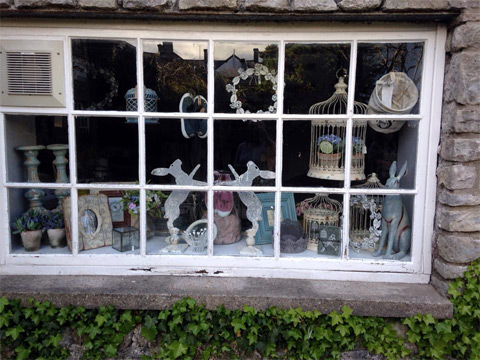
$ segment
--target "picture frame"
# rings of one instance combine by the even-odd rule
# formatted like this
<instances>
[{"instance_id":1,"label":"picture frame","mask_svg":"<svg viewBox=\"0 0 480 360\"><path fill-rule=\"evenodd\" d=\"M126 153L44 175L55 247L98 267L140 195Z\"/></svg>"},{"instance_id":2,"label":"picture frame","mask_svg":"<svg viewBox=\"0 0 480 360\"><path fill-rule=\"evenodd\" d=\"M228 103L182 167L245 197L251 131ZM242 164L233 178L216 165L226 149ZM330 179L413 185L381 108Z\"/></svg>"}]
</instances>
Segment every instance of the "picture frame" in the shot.
<instances>
[{"instance_id":1,"label":"picture frame","mask_svg":"<svg viewBox=\"0 0 480 360\"><path fill-rule=\"evenodd\" d=\"M99 195L100 194L106 195L108 199L108 203L113 227L131 226L131 217L128 211L124 210L122 206L118 204L122 199L124 193L120 190L106 190L104 191L99 191Z\"/></svg>"},{"instance_id":2,"label":"picture frame","mask_svg":"<svg viewBox=\"0 0 480 360\"><path fill-rule=\"evenodd\" d=\"M259 228L255 236L256 245L260 245L272 243L273 239L274 221L275 193L260 193L256 194L262 204L262 218L259 222ZM281 209L282 213L281 218L282 220L289 219L297 222L297 215L293 193L281 193Z\"/></svg>"},{"instance_id":3,"label":"picture frame","mask_svg":"<svg viewBox=\"0 0 480 360\"><path fill-rule=\"evenodd\" d=\"M113 236L112 231L113 229L108 202L108 197L102 193L97 195L83 195L78 197L78 237L79 251L84 250L88 250L106 246L112 246L113 242ZM67 244L70 251L72 250L71 215L71 197L65 197L62 202L63 211L64 215Z\"/></svg>"}]
</instances>

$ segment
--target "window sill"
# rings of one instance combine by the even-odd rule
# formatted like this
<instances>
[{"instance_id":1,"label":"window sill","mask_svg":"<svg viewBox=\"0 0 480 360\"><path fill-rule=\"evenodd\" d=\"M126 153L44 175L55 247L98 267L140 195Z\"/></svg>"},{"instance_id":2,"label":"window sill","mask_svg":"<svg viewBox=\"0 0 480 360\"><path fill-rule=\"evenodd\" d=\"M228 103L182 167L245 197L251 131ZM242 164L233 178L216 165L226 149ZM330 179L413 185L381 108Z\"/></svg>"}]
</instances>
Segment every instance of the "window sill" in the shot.
<instances>
[{"instance_id":1,"label":"window sill","mask_svg":"<svg viewBox=\"0 0 480 360\"><path fill-rule=\"evenodd\" d=\"M305 310L318 310L326 314L345 305L353 309L356 316L407 317L418 313L425 314L430 313L437 318L451 318L453 314L453 307L450 301L442 297L431 285L413 284L306 280L246 278L226 278L163 276L29 276L7 275L0 277L0 296L20 299L25 302L30 297L43 301L48 300L58 306L79 305L89 308L110 305L122 309L162 309L187 296L194 298L211 309L223 304L230 309L239 308L246 304L261 310L271 306L285 308L293 308L300 307Z\"/></svg>"}]
</instances>

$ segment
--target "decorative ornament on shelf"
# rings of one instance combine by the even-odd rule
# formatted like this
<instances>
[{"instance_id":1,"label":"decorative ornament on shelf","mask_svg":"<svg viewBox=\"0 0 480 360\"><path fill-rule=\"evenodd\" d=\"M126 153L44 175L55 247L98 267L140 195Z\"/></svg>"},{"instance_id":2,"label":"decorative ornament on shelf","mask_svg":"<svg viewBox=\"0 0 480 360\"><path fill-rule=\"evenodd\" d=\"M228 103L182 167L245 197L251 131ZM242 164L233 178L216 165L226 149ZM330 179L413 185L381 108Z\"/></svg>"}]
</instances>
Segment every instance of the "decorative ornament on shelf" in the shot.
<instances>
[{"instance_id":1,"label":"decorative ornament on shelf","mask_svg":"<svg viewBox=\"0 0 480 360\"><path fill-rule=\"evenodd\" d=\"M243 202L247 209L246 212L247 219L252 223L252 228L248 229L246 232L248 236L246 240L247 246L240 249L239 254L247 256L258 256L263 254L263 252L260 248L255 246L255 235L259 228L259 222L262 218L262 203L254 192L238 192L239 198ZM218 185L242 186L252 186L253 180L259 176L265 179L275 179L275 173L271 171L260 170L256 164L252 161L248 161L247 166L247 171L240 176L230 164L228 165L236 180L234 180L219 182Z\"/></svg>"},{"instance_id":2,"label":"decorative ornament on shelf","mask_svg":"<svg viewBox=\"0 0 480 360\"><path fill-rule=\"evenodd\" d=\"M414 82L404 72L390 72L382 77L378 80L369 100L369 114L389 114L394 115L409 114L418 101L419 95L418 90ZM369 120L368 125L376 131L387 134L399 131L406 121L378 120Z\"/></svg>"},{"instance_id":3,"label":"decorative ornament on shelf","mask_svg":"<svg viewBox=\"0 0 480 360\"><path fill-rule=\"evenodd\" d=\"M22 146L16 147L16 150L24 152L26 160L25 160L24 164L27 168L27 183L40 183L38 172L38 168L40 164L40 162L37 158L39 151L45 149L45 146L41 145L28 145L26 146ZM46 192L41 189L35 188L31 188L25 193L25 197L30 201L29 208L38 211L44 211L45 209L42 204L42 200L40 200L46 196Z\"/></svg>"},{"instance_id":4,"label":"decorative ornament on shelf","mask_svg":"<svg viewBox=\"0 0 480 360\"><path fill-rule=\"evenodd\" d=\"M353 195L350 200L350 247L358 252L362 250L373 252L381 234L381 210L385 195ZM376 173L372 173L364 184L353 186L351 188L364 189L381 189L385 188L378 178Z\"/></svg>"},{"instance_id":5,"label":"decorative ornament on shelf","mask_svg":"<svg viewBox=\"0 0 480 360\"><path fill-rule=\"evenodd\" d=\"M52 151L56 159L53 161L56 171L56 183L68 183L69 181L66 168L68 161L65 156L69 148L68 144L51 144L46 147L46 149ZM67 189L58 189L53 192L58 199L57 209L60 210L62 209L62 199L70 195L70 191Z\"/></svg>"},{"instance_id":6,"label":"decorative ornament on shelf","mask_svg":"<svg viewBox=\"0 0 480 360\"><path fill-rule=\"evenodd\" d=\"M311 130L310 165L307 176L323 179L332 180L344 180L345 158L346 132L346 121L334 119L317 119L312 121ZM335 86L335 92L329 99L312 105L309 110L309 114L317 115L336 114L346 114L347 110L347 86L345 79L347 75L345 69L340 69L337 73L338 82ZM351 178L353 181L365 179L364 169L365 165L365 155L367 151L365 144L367 122L362 120L355 120L353 124L352 136L352 149ZM354 104L354 114L366 114L368 110L368 105L355 101ZM338 73L343 70L345 76L338 76Z\"/></svg>"},{"instance_id":7,"label":"decorative ornament on shelf","mask_svg":"<svg viewBox=\"0 0 480 360\"><path fill-rule=\"evenodd\" d=\"M320 236L320 233L322 226L340 226L340 214L342 211L342 206L339 201L329 198L327 194L323 193L317 193L314 197L306 199L299 204L299 209L303 214L303 227L305 231L307 239L307 249L316 252L318 251L318 244Z\"/></svg>"},{"instance_id":8,"label":"decorative ornament on shelf","mask_svg":"<svg viewBox=\"0 0 480 360\"><path fill-rule=\"evenodd\" d=\"M232 94L230 98L230 108L235 109L237 114L250 114L250 110L244 110L242 102L238 99L237 95L238 91L237 87L240 83L241 80L246 80L250 77L257 80L259 85L262 83L262 76L265 81L269 81L272 85L272 88L275 93L272 96L272 105L269 106L267 110L259 110L255 113L261 114L268 113L276 113L277 109L277 97L276 93L277 87L277 75L275 70L269 70L264 64L256 63L253 68L248 68L245 70L242 68L238 69L239 75L233 78L232 83L226 85L226 91ZM256 119L251 121L257 121Z\"/></svg>"},{"instance_id":9,"label":"decorative ornament on shelf","mask_svg":"<svg viewBox=\"0 0 480 360\"><path fill-rule=\"evenodd\" d=\"M169 253L181 253L185 251L189 244L179 244L180 237L179 233L179 229L174 226L174 222L180 215L180 206L187 198L190 192L189 190L173 190L165 201L165 217L168 219L167 224L170 236L165 239L170 245L161 250L162 252ZM176 185L191 186L207 186L206 182L196 180L192 179L200 167L199 163L189 175L182 170L182 160L177 159L167 168L157 168L152 171L152 175L161 176L172 175L175 179Z\"/></svg>"}]
</instances>

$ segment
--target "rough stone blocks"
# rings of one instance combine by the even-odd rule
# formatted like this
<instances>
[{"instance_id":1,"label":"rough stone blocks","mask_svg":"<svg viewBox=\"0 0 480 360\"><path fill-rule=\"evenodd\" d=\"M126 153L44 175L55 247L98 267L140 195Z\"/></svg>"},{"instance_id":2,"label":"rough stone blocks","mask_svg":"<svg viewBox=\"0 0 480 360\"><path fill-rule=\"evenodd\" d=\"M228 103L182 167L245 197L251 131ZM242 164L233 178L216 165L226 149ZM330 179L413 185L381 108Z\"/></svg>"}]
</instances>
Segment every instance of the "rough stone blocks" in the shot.
<instances>
[{"instance_id":1,"label":"rough stone blocks","mask_svg":"<svg viewBox=\"0 0 480 360\"><path fill-rule=\"evenodd\" d=\"M437 272L445 279L454 279L460 277L462 277L464 273L467 269L467 266L463 265L457 265L448 263L442 260L437 258L434 262L434 267Z\"/></svg>"},{"instance_id":2,"label":"rough stone blocks","mask_svg":"<svg viewBox=\"0 0 480 360\"><path fill-rule=\"evenodd\" d=\"M78 0L78 5L83 8L88 8L107 9L113 9L117 8L117 1L115 0Z\"/></svg>"},{"instance_id":3,"label":"rough stone blocks","mask_svg":"<svg viewBox=\"0 0 480 360\"><path fill-rule=\"evenodd\" d=\"M440 155L444 160L464 162L480 160L480 137L472 137L462 138L458 137L446 136L441 145L441 150Z\"/></svg>"},{"instance_id":4,"label":"rough stone blocks","mask_svg":"<svg viewBox=\"0 0 480 360\"><path fill-rule=\"evenodd\" d=\"M14 0L14 5L18 8L33 8L54 7L72 7L76 5L74 0Z\"/></svg>"},{"instance_id":5,"label":"rough stone blocks","mask_svg":"<svg viewBox=\"0 0 480 360\"><path fill-rule=\"evenodd\" d=\"M442 206L439 206L437 210L437 226L444 230L452 232L476 232L480 231L480 207L472 207L458 208Z\"/></svg>"},{"instance_id":6,"label":"rough stone blocks","mask_svg":"<svg viewBox=\"0 0 480 360\"><path fill-rule=\"evenodd\" d=\"M476 105L480 104L480 50L468 50L453 54L449 64L445 78L445 101L449 102L454 100L461 104L467 104Z\"/></svg>"},{"instance_id":7,"label":"rough stone blocks","mask_svg":"<svg viewBox=\"0 0 480 360\"><path fill-rule=\"evenodd\" d=\"M383 7L384 10L389 11L398 11L421 10L439 10L448 9L449 5L447 0L385 0Z\"/></svg>"},{"instance_id":8,"label":"rough stone blocks","mask_svg":"<svg viewBox=\"0 0 480 360\"><path fill-rule=\"evenodd\" d=\"M251 11L288 11L288 0L245 0L245 9Z\"/></svg>"},{"instance_id":9,"label":"rough stone blocks","mask_svg":"<svg viewBox=\"0 0 480 360\"><path fill-rule=\"evenodd\" d=\"M322 12L326 12L335 11L339 9L335 1L333 0L294 0L293 5L295 11L299 11Z\"/></svg>"},{"instance_id":10,"label":"rough stone blocks","mask_svg":"<svg viewBox=\"0 0 480 360\"><path fill-rule=\"evenodd\" d=\"M126 9L132 10L145 9L162 9L168 6L168 0L124 0L123 3L123 7Z\"/></svg>"},{"instance_id":11,"label":"rough stone blocks","mask_svg":"<svg viewBox=\"0 0 480 360\"><path fill-rule=\"evenodd\" d=\"M448 189L453 190L464 189L468 189L473 187L477 179L478 171L475 166L470 166L462 164L453 164L455 165L442 166L437 169L438 183L440 185L444 185Z\"/></svg>"},{"instance_id":12,"label":"rough stone blocks","mask_svg":"<svg viewBox=\"0 0 480 360\"><path fill-rule=\"evenodd\" d=\"M201 0L203 1L195 0L179 0L178 3L179 10L183 11L186 10L235 10L237 7L237 0Z\"/></svg>"},{"instance_id":13,"label":"rough stone blocks","mask_svg":"<svg viewBox=\"0 0 480 360\"><path fill-rule=\"evenodd\" d=\"M463 235L443 233L438 235L437 242L437 247L439 255L448 262L455 263L468 263L480 257L480 233L476 233L469 235L461 234Z\"/></svg>"},{"instance_id":14,"label":"rough stone blocks","mask_svg":"<svg viewBox=\"0 0 480 360\"><path fill-rule=\"evenodd\" d=\"M382 3L382 0L343 0L338 3L338 5L342 10L347 11L369 11L374 10L380 7Z\"/></svg>"}]
</instances>

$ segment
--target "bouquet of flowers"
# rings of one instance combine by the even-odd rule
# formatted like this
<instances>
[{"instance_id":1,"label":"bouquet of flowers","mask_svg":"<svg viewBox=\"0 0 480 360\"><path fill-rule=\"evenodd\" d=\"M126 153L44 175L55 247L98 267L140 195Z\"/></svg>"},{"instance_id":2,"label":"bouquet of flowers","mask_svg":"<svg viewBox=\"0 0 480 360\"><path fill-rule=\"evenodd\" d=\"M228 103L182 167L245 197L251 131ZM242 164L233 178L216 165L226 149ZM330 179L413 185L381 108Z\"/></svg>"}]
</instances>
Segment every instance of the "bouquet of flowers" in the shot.
<instances>
[{"instance_id":1,"label":"bouquet of flowers","mask_svg":"<svg viewBox=\"0 0 480 360\"><path fill-rule=\"evenodd\" d=\"M168 196L160 191L148 190L146 192L146 209L148 214L154 217L162 217L162 208L164 201ZM122 199L123 209L129 212L130 215L138 215L139 211L140 203L140 198L137 190L130 190L124 192Z\"/></svg>"},{"instance_id":2,"label":"bouquet of flowers","mask_svg":"<svg viewBox=\"0 0 480 360\"><path fill-rule=\"evenodd\" d=\"M363 139L359 138L360 137L353 136L352 141L352 152L355 154L361 154L363 153L364 143Z\"/></svg>"}]
</instances>

